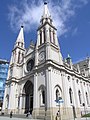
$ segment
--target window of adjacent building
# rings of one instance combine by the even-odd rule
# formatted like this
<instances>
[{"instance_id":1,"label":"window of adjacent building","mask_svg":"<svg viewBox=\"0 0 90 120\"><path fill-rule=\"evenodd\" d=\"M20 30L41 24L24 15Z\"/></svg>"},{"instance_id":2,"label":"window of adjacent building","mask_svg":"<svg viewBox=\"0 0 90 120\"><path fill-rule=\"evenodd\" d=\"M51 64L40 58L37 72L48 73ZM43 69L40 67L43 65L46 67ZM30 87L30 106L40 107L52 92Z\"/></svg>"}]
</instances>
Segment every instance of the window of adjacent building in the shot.
<instances>
[{"instance_id":1,"label":"window of adjacent building","mask_svg":"<svg viewBox=\"0 0 90 120\"><path fill-rule=\"evenodd\" d=\"M2 90L0 90L0 94L2 94Z\"/></svg>"},{"instance_id":2,"label":"window of adjacent building","mask_svg":"<svg viewBox=\"0 0 90 120\"><path fill-rule=\"evenodd\" d=\"M80 105L81 103L81 93L79 89L78 93L79 99Z\"/></svg>"},{"instance_id":3,"label":"window of adjacent building","mask_svg":"<svg viewBox=\"0 0 90 120\"><path fill-rule=\"evenodd\" d=\"M71 87L69 90L70 99L70 103L72 103L72 95L73 93Z\"/></svg>"},{"instance_id":4,"label":"window of adjacent building","mask_svg":"<svg viewBox=\"0 0 90 120\"><path fill-rule=\"evenodd\" d=\"M4 82L0 81L0 88L3 88L3 83Z\"/></svg>"}]
</instances>

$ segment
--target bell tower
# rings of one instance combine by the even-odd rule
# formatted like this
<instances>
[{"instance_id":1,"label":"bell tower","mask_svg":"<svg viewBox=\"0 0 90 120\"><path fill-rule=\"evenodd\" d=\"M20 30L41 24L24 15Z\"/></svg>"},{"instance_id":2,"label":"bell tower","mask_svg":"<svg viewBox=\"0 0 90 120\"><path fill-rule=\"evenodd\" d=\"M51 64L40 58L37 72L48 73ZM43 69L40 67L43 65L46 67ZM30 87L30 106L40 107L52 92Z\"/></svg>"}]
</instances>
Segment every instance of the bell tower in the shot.
<instances>
[{"instance_id":1,"label":"bell tower","mask_svg":"<svg viewBox=\"0 0 90 120\"><path fill-rule=\"evenodd\" d=\"M63 64L62 60L62 56L61 54L59 45L57 37L57 30L53 24L53 21L50 14L47 4L47 2L44 2L44 9L43 14L40 21L40 26L38 27L37 34L37 40L36 49L38 49L38 58L39 56L38 60L40 60L35 63L38 64L39 64L39 61L41 64L41 61L48 60L52 60L59 63L59 64ZM41 52L39 51L43 51L43 53ZM43 50L40 49L42 48Z\"/></svg>"},{"instance_id":2,"label":"bell tower","mask_svg":"<svg viewBox=\"0 0 90 120\"><path fill-rule=\"evenodd\" d=\"M24 39L23 26L21 26L21 28L17 38L13 49L12 52L10 63L8 75L8 78L15 77L16 78L18 76L19 78L18 73L18 68L17 70L19 64L20 65L23 61L25 50L24 43ZM17 71L17 73L16 74L14 73L13 75L13 70L14 72ZM18 75L17 76L16 76L14 75Z\"/></svg>"},{"instance_id":3,"label":"bell tower","mask_svg":"<svg viewBox=\"0 0 90 120\"><path fill-rule=\"evenodd\" d=\"M8 113L10 113L11 110L13 110L17 109L18 103L18 91L17 93L18 85L18 78L19 78L23 75L19 73L21 72L19 71L22 71L23 60L25 52L24 43L24 37L23 30L23 26L21 26L21 28L15 43L14 48L12 51L12 53L9 67L7 79L6 84L4 99L3 109L8 109ZM5 97L9 96L8 97L8 98ZM11 102L12 101L14 102Z\"/></svg>"},{"instance_id":4,"label":"bell tower","mask_svg":"<svg viewBox=\"0 0 90 120\"><path fill-rule=\"evenodd\" d=\"M63 65L62 54L61 56L60 48L57 37L57 30L53 24L53 21L48 8L47 2L44 2L44 9L43 14L40 21L40 26L38 27L37 34L37 41L35 51L35 65L37 72L36 70L36 75L34 77L34 91L35 89L34 94L34 112L32 112L37 114L39 102L38 104L38 100L37 93L38 89L36 88L39 88L37 83L39 82L39 86L43 84L44 87L45 85L45 104L44 102L45 106L40 110L42 110L40 114L41 114L42 117L44 113L45 114L46 114L48 120L52 115L53 104L52 94L53 96L52 84L54 87L54 78L57 77L55 73L55 76L52 71L55 69L58 69L54 66L59 65Z\"/></svg>"}]
</instances>

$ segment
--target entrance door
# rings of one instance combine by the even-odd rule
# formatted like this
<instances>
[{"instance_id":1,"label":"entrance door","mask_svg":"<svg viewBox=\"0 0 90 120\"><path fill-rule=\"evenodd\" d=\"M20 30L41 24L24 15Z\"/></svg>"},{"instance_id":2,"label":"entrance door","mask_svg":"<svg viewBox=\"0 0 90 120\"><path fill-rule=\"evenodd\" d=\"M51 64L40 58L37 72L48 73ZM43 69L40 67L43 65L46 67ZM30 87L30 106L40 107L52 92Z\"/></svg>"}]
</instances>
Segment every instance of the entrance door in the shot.
<instances>
[{"instance_id":1,"label":"entrance door","mask_svg":"<svg viewBox=\"0 0 90 120\"><path fill-rule=\"evenodd\" d=\"M32 114L33 108L33 96L31 94L30 99L30 114Z\"/></svg>"},{"instance_id":2,"label":"entrance door","mask_svg":"<svg viewBox=\"0 0 90 120\"><path fill-rule=\"evenodd\" d=\"M30 112L32 115L33 107L33 84L29 81L28 80L24 86L26 96L25 97L25 113L26 113Z\"/></svg>"}]
</instances>

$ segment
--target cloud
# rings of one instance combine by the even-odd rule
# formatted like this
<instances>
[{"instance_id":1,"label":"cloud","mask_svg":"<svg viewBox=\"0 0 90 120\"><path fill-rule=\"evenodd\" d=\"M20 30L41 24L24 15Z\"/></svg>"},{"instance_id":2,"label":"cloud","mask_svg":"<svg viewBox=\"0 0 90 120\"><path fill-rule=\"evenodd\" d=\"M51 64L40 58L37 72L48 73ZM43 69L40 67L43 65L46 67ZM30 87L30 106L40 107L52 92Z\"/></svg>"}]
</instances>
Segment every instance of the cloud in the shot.
<instances>
[{"instance_id":1,"label":"cloud","mask_svg":"<svg viewBox=\"0 0 90 120\"><path fill-rule=\"evenodd\" d=\"M72 36L75 36L76 35L78 31L78 27L74 28L72 32Z\"/></svg>"},{"instance_id":2,"label":"cloud","mask_svg":"<svg viewBox=\"0 0 90 120\"><path fill-rule=\"evenodd\" d=\"M9 8L9 12L8 17L10 21L10 25L13 30L21 29L19 28L21 27L19 26L24 25L25 29L27 32L33 29L33 27L36 27L39 22L40 19L39 19L41 16L40 17L41 13L42 5L41 4L39 5L35 4L34 1L30 4L31 3L27 3L27 1L22 1L24 2L19 5L21 6L13 5L15 6L10 6Z\"/></svg>"},{"instance_id":3,"label":"cloud","mask_svg":"<svg viewBox=\"0 0 90 120\"><path fill-rule=\"evenodd\" d=\"M43 0L37 0L39 1L33 0L32 2L28 0L22 0L22 1L19 6L18 4L9 6L9 12L8 16L12 30L16 30L21 28L19 27L23 24L25 28L26 33L27 32L32 31L32 29L37 29L38 25L39 27L41 17L43 13ZM51 0L49 0L49 2L48 6L53 20L53 24L55 25L57 29L58 35L59 36L63 34L69 30L69 26L68 28L67 23L71 17L75 15L76 9L78 9L84 5L86 5L88 2L88 0L78 0L78 2L75 1L77 0L57 0L57 2L55 2Z\"/></svg>"}]
</instances>

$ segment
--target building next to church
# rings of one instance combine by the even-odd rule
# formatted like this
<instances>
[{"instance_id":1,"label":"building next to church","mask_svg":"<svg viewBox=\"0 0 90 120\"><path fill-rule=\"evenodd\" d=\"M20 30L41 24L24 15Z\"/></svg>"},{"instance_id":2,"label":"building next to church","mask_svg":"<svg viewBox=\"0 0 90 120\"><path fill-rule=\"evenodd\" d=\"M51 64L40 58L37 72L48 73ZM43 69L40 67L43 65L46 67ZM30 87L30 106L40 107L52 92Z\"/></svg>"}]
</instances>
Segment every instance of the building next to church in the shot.
<instances>
[{"instance_id":1,"label":"building next to church","mask_svg":"<svg viewBox=\"0 0 90 120\"><path fill-rule=\"evenodd\" d=\"M7 76L9 63L7 60L1 59L0 60L0 110L1 110L3 102L4 92L5 88L5 84Z\"/></svg>"},{"instance_id":2,"label":"building next to church","mask_svg":"<svg viewBox=\"0 0 90 120\"><path fill-rule=\"evenodd\" d=\"M40 21L40 24L37 30L37 37L36 44L31 43L28 48L29 49L25 49L23 26L21 28L13 49L12 52L10 63L9 67L7 80L6 83L3 107L2 111L8 113L12 110L14 114L23 114L29 112L31 113L33 118L45 118L48 120L55 120L57 115L57 117L61 117L62 120L66 119L70 119L74 117L81 117L82 114L84 114L84 110L87 109L87 112L90 111L90 58L88 58L76 64L73 64L71 59L69 55L66 59L63 59L57 37L57 30L53 24L52 19L47 6L47 4L45 1L44 5L44 9L43 14ZM57 101L63 101L59 106Z\"/></svg>"}]
</instances>

